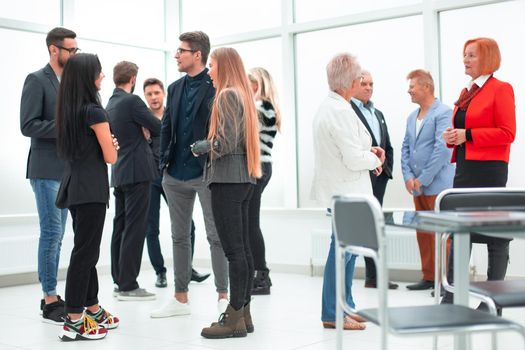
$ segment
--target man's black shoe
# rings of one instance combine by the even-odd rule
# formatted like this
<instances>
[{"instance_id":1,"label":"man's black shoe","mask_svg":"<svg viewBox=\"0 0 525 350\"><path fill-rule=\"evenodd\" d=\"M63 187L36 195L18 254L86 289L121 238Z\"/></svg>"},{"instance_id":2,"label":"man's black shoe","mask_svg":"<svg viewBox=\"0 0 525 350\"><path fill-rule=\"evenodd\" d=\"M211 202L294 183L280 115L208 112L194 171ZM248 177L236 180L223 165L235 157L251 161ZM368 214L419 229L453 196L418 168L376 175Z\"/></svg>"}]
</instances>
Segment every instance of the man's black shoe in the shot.
<instances>
[{"instance_id":1,"label":"man's black shoe","mask_svg":"<svg viewBox=\"0 0 525 350\"><path fill-rule=\"evenodd\" d=\"M45 300L43 299L41 299L40 302L40 315L42 315L45 304ZM63 306L65 306L65 302L61 297L60 295L57 295L58 302Z\"/></svg>"},{"instance_id":2,"label":"man's black shoe","mask_svg":"<svg viewBox=\"0 0 525 350\"><path fill-rule=\"evenodd\" d=\"M194 269L192 267L192 270L191 281L200 282L198 283L202 282L207 279L210 275L210 273L207 273L203 274L199 273Z\"/></svg>"},{"instance_id":3,"label":"man's black shoe","mask_svg":"<svg viewBox=\"0 0 525 350\"><path fill-rule=\"evenodd\" d=\"M377 288L377 284L376 280L367 280L369 281L365 281L365 288ZM388 284L388 288L392 290L396 289L400 286L399 285L390 281Z\"/></svg>"},{"instance_id":4,"label":"man's black shoe","mask_svg":"<svg viewBox=\"0 0 525 350\"><path fill-rule=\"evenodd\" d=\"M157 279L155 285L156 287L161 288L167 287L167 283L166 274L165 272L162 272L157 275Z\"/></svg>"},{"instance_id":5,"label":"man's black shoe","mask_svg":"<svg viewBox=\"0 0 525 350\"><path fill-rule=\"evenodd\" d=\"M434 288L434 281L431 281L422 279L422 280L414 284L406 285L407 289L412 290L425 290Z\"/></svg>"}]
</instances>

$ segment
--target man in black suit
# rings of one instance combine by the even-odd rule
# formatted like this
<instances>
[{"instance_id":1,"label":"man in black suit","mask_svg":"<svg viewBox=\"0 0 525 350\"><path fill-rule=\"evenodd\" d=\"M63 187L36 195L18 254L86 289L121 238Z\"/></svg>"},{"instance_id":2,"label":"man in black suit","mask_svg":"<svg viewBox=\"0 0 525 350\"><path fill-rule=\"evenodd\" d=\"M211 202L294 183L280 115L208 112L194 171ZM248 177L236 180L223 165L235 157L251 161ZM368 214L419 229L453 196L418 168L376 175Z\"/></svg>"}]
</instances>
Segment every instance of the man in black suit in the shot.
<instances>
[{"instance_id":1,"label":"man in black suit","mask_svg":"<svg viewBox=\"0 0 525 350\"><path fill-rule=\"evenodd\" d=\"M168 89L168 95L166 108L162 123L160 154L160 170L164 171L162 184L167 197L172 228L175 281L175 296L160 309L152 311L151 317L166 317L191 314L188 299L188 285L192 276L190 229L195 198L198 194L203 213L207 237L210 246L212 267L215 277L215 283L219 301L217 306L222 313L228 304L227 295L228 282L227 261L215 227L211 206L211 192L202 180L205 155L197 158L192 154L190 147L194 142L207 138L208 123L215 90L205 67L210 49L209 37L204 33L198 31L185 33L179 36L180 43L175 55L179 71L187 74L170 85Z\"/></svg>"},{"instance_id":2,"label":"man in black suit","mask_svg":"<svg viewBox=\"0 0 525 350\"><path fill-rule=\"evenodd\" d=\"M20 127L23 135L31 138L31 144L27 164L26 178L30 180L35 196L40 225L40 234L38 250L38 274L44 296L40 305L45 322L62 325L64 315L64 302L57 293L56 289L61 245L67 217L67 209L59 209L55 206L55 202L64 168L63 162L58 158L56 144L55 115L56 102L60 76L68 59L78 51L75 32L64 28L54 28L47 34L46 42L50 58L49 63L43 68L28 75L24 83L21 100L20 113Z\"/></svg>"},{"instance_id":3,"label":"man in black suit","mask_svg":"<svg viewBox=\"0 0 525 350\"><path fill-rule=\"evenodd\" d=\"M159 136L161 121L155 117L140 98L132 93L136 84L138 66L131 62L124 61L119 63L114 67L113 78L116 87L106 107L112 131L118 138L120 147L118 160L112 167L111 185L114 189L115 201L115 214L111 247L111 258L112 276L116 287L114 293L119 300L150 300L155 299L155 295L139 287L137 280L140 269L145 238L150 196L150 183L159 176L152 150L143 134L143 127L148 130L152 136Z\"/></svg>"},{"instance_id":4,"label":"man in black suit","mask_svg":"<svg viewBox=\"0 0 525 350\"><path fill-rule=\"evenodd\" d=\"M363 70L360 88L356 95L352 98L350 102L354 110L369 132L372 138L372 146L378 146L385 150L385 161L382 167L370 172L370 176L374 195L382 206L383 200L388 180L392 179L393 161L393 149L391 145L386 122L382 112L376 108L371 100L373 92L373 79L370 72ZM376 283L377 273L375 264L372 258L365 258L365 269L366 273L365 282L365 287L370 288L377 288L377 281ZM397 289L398 285L389 281L389 289Z\"/></svg>"}]
</instances>

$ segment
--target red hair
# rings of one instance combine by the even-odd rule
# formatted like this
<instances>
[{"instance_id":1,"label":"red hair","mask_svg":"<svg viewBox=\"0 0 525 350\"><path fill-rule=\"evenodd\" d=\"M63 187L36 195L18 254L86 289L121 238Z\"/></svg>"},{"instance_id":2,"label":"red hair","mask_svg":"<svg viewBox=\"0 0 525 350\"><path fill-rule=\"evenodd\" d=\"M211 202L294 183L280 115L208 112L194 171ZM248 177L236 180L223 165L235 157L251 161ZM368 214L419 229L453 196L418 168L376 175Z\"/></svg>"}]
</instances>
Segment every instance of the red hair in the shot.
<instances>
[{"instance_id":1,"label":"red hair","mask_svg":"<svg viewBox=\"0 0 525 350\"><path fill-rule=\"evenodd\" d=\"M258 117L253 94L244 67L242 60L237 51L232 48L217 48L210 56L215 62L214 68L217 72L217 77L215 81L216 95L211 113L210 124L208 139L212 140L216 138L224 139L223 130L224 120L220 120L219 108L225 109L225 101L221 101L221 94L227 90L233 90L238 97L243 108L243 123L244 127L243 134L246 146L246 155L249 175L258 178L262 176L260 156ZM230 113L224 113L227 117Z\"/></svg>"},{"instance_id":2,"label":"red hair","mask_svg":"<svg viewBox=\"0 0 525 350\"><path fill-rule=\"evenodd\" d=\"M497 43L494 39L482 37L471 39L466 41L464 45L463 52L464 54L468 45L473 44L477 45L479 59L481 67L481 74L484 75L492 74L499 69L501 61L501 56L499 48Z\"/></svg>"}]
</instances>

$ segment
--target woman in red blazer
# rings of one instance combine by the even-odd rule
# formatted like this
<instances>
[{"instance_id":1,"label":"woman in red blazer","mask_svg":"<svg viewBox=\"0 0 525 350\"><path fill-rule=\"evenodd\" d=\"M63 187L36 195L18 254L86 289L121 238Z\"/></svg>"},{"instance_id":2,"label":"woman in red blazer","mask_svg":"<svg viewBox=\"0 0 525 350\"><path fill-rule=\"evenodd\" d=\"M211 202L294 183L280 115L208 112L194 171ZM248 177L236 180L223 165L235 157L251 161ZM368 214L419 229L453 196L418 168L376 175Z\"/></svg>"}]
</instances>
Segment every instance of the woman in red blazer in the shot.
<instances>
[{"instance_id":1,"label":"woman in red blazer","mask_svg":"<svg viewBox=\"0 0 525 350\"><path fill-rule=\"evenodd\" d=\"M455 103L455 107L453 115L453 127L445 130L443 137L449 147L453 147L452 162L456 162L456 171L454 179L454 188L477 187L505 187L507 182L510 147L515 138L516 126L514 93L512 86L493 77L493 73L500 67L501 58L499 49L495 40L488 38L477 38L469 40L464 44L463 59L466 74L472 78ZM509 240L472 234L471 241L475 243L483 243L487 244L489 256L487 276L489 280L503 280L505 276L509 258ZM442 302L452 302L452 295L448 292ZM452 265L450 259L449 264L449 281L451 277Z\"/></svg>"}]
</instances>

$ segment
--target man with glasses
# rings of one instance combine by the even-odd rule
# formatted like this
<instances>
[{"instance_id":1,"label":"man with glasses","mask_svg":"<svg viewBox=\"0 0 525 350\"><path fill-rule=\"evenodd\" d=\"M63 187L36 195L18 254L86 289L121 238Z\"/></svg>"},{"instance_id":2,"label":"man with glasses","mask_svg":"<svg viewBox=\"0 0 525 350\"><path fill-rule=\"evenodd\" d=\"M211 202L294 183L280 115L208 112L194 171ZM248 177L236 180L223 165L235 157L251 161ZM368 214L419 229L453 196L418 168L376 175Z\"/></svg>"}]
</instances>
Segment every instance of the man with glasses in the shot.
<instances>
[{"instance_id":1,"label":"man with glasses","mask_svg":"<svg viewBox=\"0 0 525 350\"><path fill-rule=\"evenodd\" d=\"M151 317L166 317L191 314L188 299L188 287L192 273L190 231L195 198L198 193L203 214L207 237L210 246L212 267L215 277L216 290L218 294L218 310L222 313L228 304L227 297L228 278L227 271L227 261L216 230L211 208L211 193L202 180L205 157L194 157L190 149L190 145L207 137L207 127L212 102L215 92L205 66L210 50L209 38L205 33L198 31L184 33L179 36L180 44L175 54L179 72L188 73L170 85L168 89L168 98L161 129L160 168L164 172L162 184L167 197L172 228L175 281L175 295L165 306L151 313Z\"/></svg>"},{"instance_id":2,"label":"man with glasses","mask_svg":"<svg viewBox=\"0 0 525 350\"><path fill-rule=\"evenodd\" d=\"M49 63L43 68L28 75L24 83L21 100L20 113L20 125L22 134L32 139L27 164L26 176L29 180L35 195L37 212L39 216L40 232L38 250L38 274L44 297L41 301L40 306L45 322L62 325L64 315L64 302L57 293L56 289L60 252L67 216L67 209L59 209L55 206L55 202L64 165L57 155L55 121L55 108L60 77L67 60L78 51L75 32L67 29L58 27L53 29L47 34L46 42L50 58Z\"/></svg>"}]
</instances>

